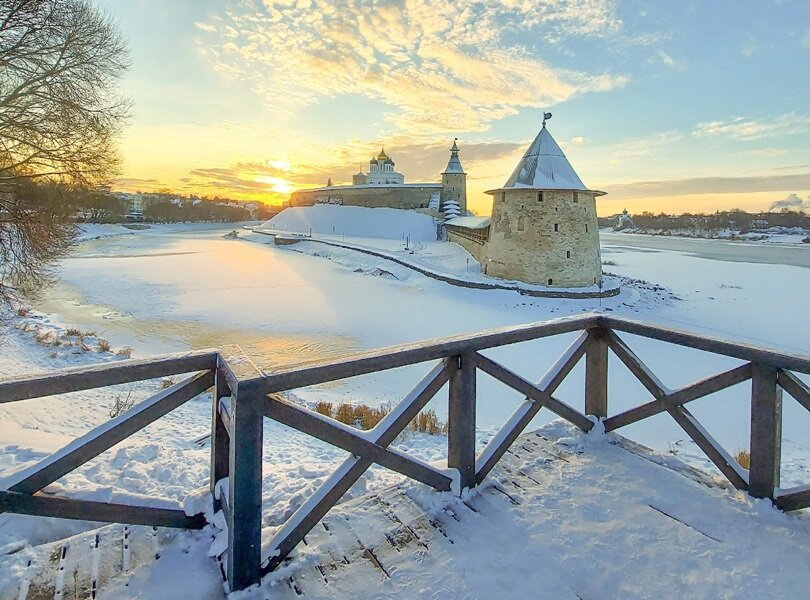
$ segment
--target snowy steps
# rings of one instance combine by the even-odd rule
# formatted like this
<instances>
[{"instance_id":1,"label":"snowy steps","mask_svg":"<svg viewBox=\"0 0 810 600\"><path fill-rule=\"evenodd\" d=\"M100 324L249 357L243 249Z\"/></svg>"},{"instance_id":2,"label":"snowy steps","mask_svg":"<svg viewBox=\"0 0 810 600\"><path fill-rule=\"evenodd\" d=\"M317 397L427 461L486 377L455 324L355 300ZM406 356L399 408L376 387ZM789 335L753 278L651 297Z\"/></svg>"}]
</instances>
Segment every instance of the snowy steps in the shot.
<instances>
[{"instance_id":1,"label":"snowy steps","mask_svg":"<svg viewBox=\"0 0 810 600\"><path fill-rule=\"evenodd\" d=\"M407 485L399 485L338 505L306 536L305 540L282 565L283 576L274 583L267 598L318 598L341 597L344 590L349 590L360 581L367 582L368 587L381 585L391 577L418 577L420 569L428 568L432 561L446 559L459 539L464 538L468 527L475 528L476 519L486 519L489 514L523 504L522 496L530 488L543 485L531 475L533 469L546 468L553 463L576 460L576 453L557 448L552 441L531 432L519 437L491 473L486 486L463 500L436 512L422 508L417 500L409 496Z\"/></svg>"},{"instance_id":2,"label":"snowy steps","mask_svg":"<svg viewBox=\"0 0 810 600\"><path fill-rule=\"evenodd\" d=\"M0 600L64 600L93 599L112 581L124 578L139 566L159 559L161 548L173 538L178 531L145 526L120 525L116 524L79 534L64 540L22 549L17 552L0 556L0 571L17 573L14 584L0 590Z\"/></svg>"},{"instance_id":3,"label":"snowy steps","mask_svg":"<svg viewBox=\"0 0 810 600\"><path fill-rule=\"evenodd\" d=\"M434 563L452 562L456 545L467 542L476 534L477 524L510 510L519 510L526 500L548 492L549 469L562 472L584 459L582 449L565 447L539 433L525 433L516 440L489 475L484 485L461 501L421 506L432 494L405 483L359 497L334 507L275 572L268 575L262 588L266 598L325 598L342 597L362 580L369 589L383 588L387 579L418 577ZM123 582L137 567L159 560L160 549L175 538L177 530L138 526L110 525L63 540L0 556L0 569L17 573L15 585L0 590L0 600L21 600L94 598L110 584ZM669 463L642 446L613 435L614 445L711 488L723 485L705 473L677 463ZM718 533L691 524L689 515L666 505L649 504L649 519L663 521L674 534L685 528L713 543L722 543ZM570 599L593 600L589 596L572 592Z\"/></svg>"}]
</instances>

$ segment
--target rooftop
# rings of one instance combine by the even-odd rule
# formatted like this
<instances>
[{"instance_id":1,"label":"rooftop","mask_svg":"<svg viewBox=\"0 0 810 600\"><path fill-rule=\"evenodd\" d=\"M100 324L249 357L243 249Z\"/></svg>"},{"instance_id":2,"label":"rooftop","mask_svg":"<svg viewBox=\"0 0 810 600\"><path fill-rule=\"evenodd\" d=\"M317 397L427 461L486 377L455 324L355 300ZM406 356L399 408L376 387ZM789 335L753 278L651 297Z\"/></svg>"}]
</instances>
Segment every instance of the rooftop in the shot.
<instances>
[{"instance_id":1,"label":"rooftop","mask_svg":"<svg viewBox=\"0 0 810 600\"><path fill-rule=\"evenodd\" d=\"M540 131L502 188L488 191L488 193L509 189L565 190L575 190L590 191L581 180L557 143L547 129L544 123ZM600 196L605 192L595 192Z\"/></svg>"}]
</instances>

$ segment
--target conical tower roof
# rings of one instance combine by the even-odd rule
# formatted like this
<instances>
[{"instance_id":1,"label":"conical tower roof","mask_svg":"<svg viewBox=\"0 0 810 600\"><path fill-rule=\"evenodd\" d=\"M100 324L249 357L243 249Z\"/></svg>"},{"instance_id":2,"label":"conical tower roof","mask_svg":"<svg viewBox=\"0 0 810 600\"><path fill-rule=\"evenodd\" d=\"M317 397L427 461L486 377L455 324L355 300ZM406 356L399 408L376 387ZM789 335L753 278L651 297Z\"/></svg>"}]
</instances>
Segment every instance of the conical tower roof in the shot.
<instances>
[{"instance_id":1,"label":"conical tower roof","mask_svg":"<svg viewBox=\"0 0 810 600\"><path fill-rule=\"evenodd\" d=\"M594 191L598 196L605 193L588 189L581 180L557 143L544 125L502 188L486 192L493 193L497 191L513 189L560 190L571 190Z\"/></svg>"},{"instance_id":2,"label":"conical tower roof","mask_svg":"<svg viewBox=\"0 0 810 600\"><path fill-rule=\"evenodd\" d=\"M452 174L450 173L464 174L463 168L459 159L458 154L459 150L457 144L457 138L455 138L452 146L450 150L451 152L451 156L449 160L446 168L442 174Z\"/></svg>"}]
</instances>

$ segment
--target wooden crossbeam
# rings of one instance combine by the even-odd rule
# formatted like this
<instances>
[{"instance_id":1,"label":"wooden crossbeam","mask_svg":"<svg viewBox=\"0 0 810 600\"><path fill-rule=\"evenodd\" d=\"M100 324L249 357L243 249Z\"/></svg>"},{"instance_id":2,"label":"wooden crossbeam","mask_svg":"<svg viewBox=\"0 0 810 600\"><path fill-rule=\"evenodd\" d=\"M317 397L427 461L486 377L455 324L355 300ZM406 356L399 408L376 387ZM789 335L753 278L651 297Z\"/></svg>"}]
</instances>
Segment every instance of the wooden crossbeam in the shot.
<instances>
[{"instance_id":1,"label":"wooden crossbeam","mask_svg":"<svg viewBox=\"0 0 810 600\"><path fill-rule=\"evenodd\" d=\"M663 397L633 408L605 419L604 423L605 431L611 431L628 425L668 410L727 388L750 379L752 371L751 364L748 363L725 372L707 377L667 394Z\"/></svg>"},{"instance_id":2,"label":"wooden crossbeam","mask_svg":"<svg viewBox=\"0 0 810 600\"><path fill-rule=\"evenodd\" d=\"M8 378L0 380L0 403L16 401L114 385L184 373L188 373L216 368L217 354L216 350L201 350L144 359L136 359L117 361L111 364L84 366L53 371L46 374L37 374L21 377Z\"/></svg>"},{"instance_id":3,"label":"wooden crossbeam","mask_svg":"<svg viewBox=\"0 0 810 600\"><path fill-rule=\"evenodd\" d=\"M352 456L346 459L338 469L284 524L276 533L270 542L267 562L262 568L263 573L270 572L278 566L304 537L326 514L373 463L369 458ZM368 439L383 448L387 447L448 381L449 373L441 362L429 372L402 401L398 406L381 420L375 428L367 432Z\"/></svg>"},{"instance_id":4,"label":"wooden crossbeam","mask_svg":"<svg viewBox=\"0 0 810 600\"><path fill-rule=\"evenodd\" d=\"M8 491L0 491L0 511L37 516L89 521L191 529L202 529L206 523L204 514L189 516L182 510L141 506L48 496L39 494L32 495Z\"/></svg>"},{"instance_id":5,"label":"wooden crossbeam","mask_svg":"<svg viewBox=\"0 0 810 600\"><path fill-rule=\"evenodd\" d=\"M784 511L792 511L810 507L810 486L803 486L798 488L791 488L786 490L782 490L780 494L776 495L773 500L774 504L780 509Z\"/></svg>"},{"instance_id":6,"label":"wooden crossbeam","mask_svg":"<svg viewBox=\"0 0 810 600\"><path fill-rule=\"evenodd\" d=\"M658 400L663 400L667 394L667 388L637 356L627 345L627 344L612 331L607 331L606 336L609 347L614 353L643 386L649 391L652 396Z\"/></svg>"},{"instance_id":7,"label":"wooden crossbeam","mask_svg":"<svg viewBox=\"0 0 810 600\"><path fill-rule=\"evenodd\" d=\"M674 419L705 454L737 489L748 490L748 474L730 454L724 450L720 444L714 439L688 410L683 405L667 409Z\"/></svg>"},{"instance_id":8,"label":"wooden crossbeam","mask_svg":"<svg viewBox=\"0 0 810 600\"><path fill-rule=\"evenodd\" d=\"M33 494L90 460L211 387L215 381L213 371L203 371L176 384L141 402L117 417L97 427L60 450L33 466L10 476L5 482L9 491L27 494Z\"/></svg>"},{"instance_id":9,"label":"wooden crossbeam","mask_svg":"<svg viewBox=\"0 0 810 600\"><path fill-rule=\"evenodd\" d=\"M777 383L791 396L810 412L810 387L791 372L779 369L777 376Z\"/></svg>"},{"instance_id":10,"label":"wooden crossbeam","mask_svg":"<svg viewBox=\"0 0 810 600\"><path fill-rule=\"evenodd\" d=\"M527 396L503 426L480 453L476 459L476 483L481 483L507 450L528 425L561 383L583 356L588 338L587 332L582 332L566 350L535 386L516 375L525 391L519 390ZM494 377L495 375L485 370L481 361L484 357L477 354L476 361L480 368ZM594 425L591 421L581 415L588 424L588 429ZM542 396L535 393L542 392ZM531 389L525 387L526 383ZM532 392L531 396L526 392Z\"/></svg>"},{"instance_id":11,"label":"wooden crossbeam","mask_svg":"<svg viewBox=\"0 0 810 600\"><path fill-rule=\"evenodd\" d=\"M589 431L593 427L593 423L584 414L555 398L547 392L506 368L490 359L479 354L475 358L477 365L480 369L506 385L521 393L538 405L538 409L543 406L585 431Z\"/></svg>"}]
</instances>

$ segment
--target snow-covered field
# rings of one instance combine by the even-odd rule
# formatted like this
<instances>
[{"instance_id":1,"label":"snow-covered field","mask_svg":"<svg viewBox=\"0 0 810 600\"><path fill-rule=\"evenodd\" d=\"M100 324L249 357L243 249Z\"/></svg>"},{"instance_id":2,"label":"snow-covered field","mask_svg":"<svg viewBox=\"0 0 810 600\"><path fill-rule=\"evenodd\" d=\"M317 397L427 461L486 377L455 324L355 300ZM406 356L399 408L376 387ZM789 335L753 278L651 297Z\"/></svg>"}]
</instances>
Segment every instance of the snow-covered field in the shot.
<instances>
[{"instance_id":1,"label":"snow-covered field","mask_svg":"<svg viewBox=\"0 0 810 600\"><path fill-rule=\"evenodd\" d=\"M679 229L665 231L658 229L630 228L621 229L616 233L625 234L634 234L669 237L722 240L729 240L749 243L798 245L808 243L803 241L810 238L810 230L799 227L771 227L763 229L743 231L730 229L712 230ZM614 228L604 228L604 232L614 232Z\"/></svg>"},{"instance_id":2,"label":"snow-covered field","mask_svg":"<svg viewBox=\"0 0 810 600\"><path fill-rule=\"evenodd\" d=\"M618 297L602 300L561 300L526 298L514 292L461 289L432 280L401 266L354 252L304 242L287 248L222 237L231 227L174 226L135 232L88 232L88 238L62 266L62 281L35 304L32 316L12 319L18 327L6 330L0 349L0 372L5 376L90 362L122 360L111 353L37 342L33 335L73 327L110 340L113 351L131 345L136 356L237 343L265 367L388 345L599 310L810 354L803 314L810 289L810 271L804 267L714 260L689 253L602 242L606 271L652 284L628 282ZM210 405L205 396L191 402L51 486L63 494L104 499L149 495L179 504L191 491L207 486L208 450L195 443L210 428ZM115 396L144 398L158 390L160 382L152 382L0 406L0 477L29 465L108 418ZM346 454L268 421L265 439L263 492L268 533L296 508L343 459ZM420 365L297 391L302 400L359 401L374 405L396 403L431 366ZM628 343L668 386L673 387L737 364L731 360L627 336ZM689 405L705 426L731 451L748 446L748 387L742 385ZM783 487L810 482L810 416L785 396ZM496 349L488 354L531 380L539 377L573 338L561 337ZM707 460L663 414L621 431L627 436L710 469ZM0 547L24 540L31 544L53 539L87 525L6 515L0 516ZM522 399L481 374L479 378L479 443L485 442ZM611 361L611 411L619 411L647 400L647 394L616 361ZM404 449L428 461L444 460L446 439L411 433L397 443ZM559 390L558 397L580 407L583 392L581 365ZM352 493L389 484L397 478L377 467L366 474ZM441 391L433 406L441 416L446 414Z\"/></svg>"}]
</instances>

